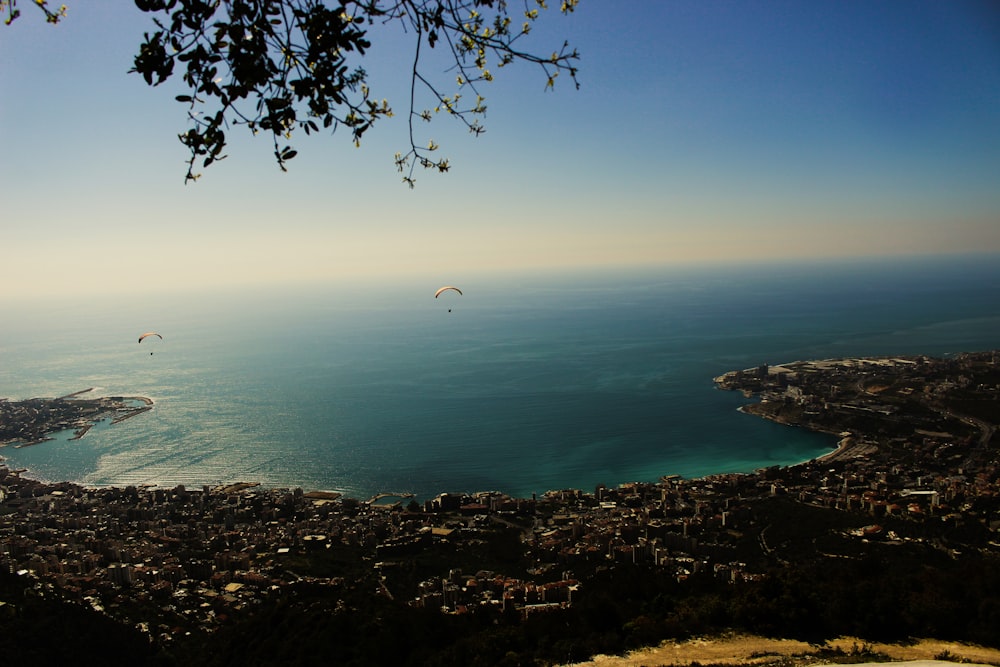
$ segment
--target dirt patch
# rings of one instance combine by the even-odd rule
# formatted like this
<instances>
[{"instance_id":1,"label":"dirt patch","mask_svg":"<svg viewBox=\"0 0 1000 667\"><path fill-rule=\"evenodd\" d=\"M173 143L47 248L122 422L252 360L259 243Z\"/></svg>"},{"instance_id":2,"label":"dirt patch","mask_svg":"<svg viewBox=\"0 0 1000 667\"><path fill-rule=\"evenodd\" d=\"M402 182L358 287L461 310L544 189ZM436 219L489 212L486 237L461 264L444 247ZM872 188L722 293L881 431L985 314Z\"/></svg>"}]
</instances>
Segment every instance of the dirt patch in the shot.
<instances>
[{"instance_id":1,"label":"dirt patch","mask_svg":"<svg viewBox=\"0 0 1000 667\"><path fill-rule=\"evenodd\" d=\"M908 644L869 643L853 638L841 638L819 645L794 640L774 639L742 635L729 635L717 637L695 639L682 642L666 642L655 648L632 652L625 656L596 656L590 661L575 664L567 667L683 667L698 663L702 665L762 666L779 665L783 667L806 665L842 663L847 664L906 661L944 661L954 663L972 663L1000 666L1000 650L951 642L920 639Z\"/></svg>"}]
</instances>

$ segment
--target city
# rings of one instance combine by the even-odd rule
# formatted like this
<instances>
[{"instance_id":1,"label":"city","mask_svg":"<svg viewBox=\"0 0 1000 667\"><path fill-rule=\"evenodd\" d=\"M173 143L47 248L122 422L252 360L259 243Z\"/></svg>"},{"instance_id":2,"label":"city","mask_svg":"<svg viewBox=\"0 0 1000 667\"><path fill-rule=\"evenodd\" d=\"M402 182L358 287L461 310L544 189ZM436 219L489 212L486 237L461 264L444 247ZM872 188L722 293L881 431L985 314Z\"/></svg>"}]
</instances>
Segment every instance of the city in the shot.
<instances>
[{"instance_id":1,"label":"city","mask_svg":"<svg viewBox=\"0 0 1000 667\"><path fill-rule=\"evenodd\" d=\"M762 398L742 410L784 423L839 434L841 446L826 457L797 465L694 479L666 476L655 482L628 482L585 490L553 490L534 498L513 498L495 491L441 495L420 503L409 497L346 498L331 492L265 488L253 482L195 489L145 487L87 488L71 483L44 483L0 467L0 568L40 594L82 605L141 630L158 646L195 633L209 634L290 591L310 590L344 603L369 596L447 615L514 615L523 621L541 613L567 609L589 596L593 578L634 567L680 583L695 576L735 585L763 580L778 567L794 567L811 558L853 559L875 543L913 549L951 559L972 553L994 560L1000 553L1000 462L995 435L1000 399L998 353L990 352L939 359L921 358L800 362L735 371L715 379L720 388ZM3 606L16 607L17 600L0 600Z\"/></svg>"}]
</instances>

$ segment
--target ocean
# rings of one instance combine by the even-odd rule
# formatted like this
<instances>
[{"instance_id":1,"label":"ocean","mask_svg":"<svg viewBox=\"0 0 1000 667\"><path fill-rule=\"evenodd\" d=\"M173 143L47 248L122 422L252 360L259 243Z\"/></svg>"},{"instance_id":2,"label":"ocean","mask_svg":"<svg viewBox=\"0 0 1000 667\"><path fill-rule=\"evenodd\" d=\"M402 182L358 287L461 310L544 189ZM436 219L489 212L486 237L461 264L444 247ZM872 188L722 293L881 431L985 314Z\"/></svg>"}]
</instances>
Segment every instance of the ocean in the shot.
<instances>
[{"instance_id":1,"label":"ocean","mask_svg":"<svg viewBox=\"0 0 1000 667\"><path fill-rule=\"evenodd\" d=\"M419 280L169 294L160 287L135 296L4 303L0 329L0 398L57 397L92 387L89 396L146 396L156 401L153 410L118 424L103 422L75 442L68 431L38 446L0 449L10 468L26 468L34 478L94 485L199 486L249 480L266 486L338 491L363 500L377 493L414 494L419 501L443 492L501 491L521 498L551 490L654 480L664 475L699 476L801 462L831 451L835 437L770 423L737 411L748 399L716 389L712 379L726 371L803 359L888 355L943 355L1000 347L1000 257L980 256L831 262L458 276L449 279L463 291L433 296L440 284ZM138 334L152 330L163 336L137 343Z\"/></svg>"}]
</instances>

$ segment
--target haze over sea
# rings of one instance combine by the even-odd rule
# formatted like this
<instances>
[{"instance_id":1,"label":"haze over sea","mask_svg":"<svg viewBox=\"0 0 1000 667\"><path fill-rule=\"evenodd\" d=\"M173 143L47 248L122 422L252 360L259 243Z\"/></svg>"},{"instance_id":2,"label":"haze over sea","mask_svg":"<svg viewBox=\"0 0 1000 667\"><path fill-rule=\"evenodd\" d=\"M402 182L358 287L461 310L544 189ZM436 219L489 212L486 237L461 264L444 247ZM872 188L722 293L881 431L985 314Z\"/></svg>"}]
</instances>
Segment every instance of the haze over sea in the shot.
<instances>
[{"instance_id":1,"label":"haze over sea","mask_svg":"<svg viewBox=\"0 0 1000 667\"><path fill-rule=\"evenodd\" d=\"M41 445L0 450L10 468L27 468L34 478L98 485L155 484L165 486L256 481L268 486L334 490L362 499L379 492L413 493L422 500L443 492L502 491L521 498L553 489L656 480L663 475L697 476L803 462L831 450L835 437L777 425L737 412L745 397L715 389L712 378L730 370L803 359L888 355L942 355L1000 347L1000 257L975 256L731 267L696 267L524 275L480 275L336 286L308 286L170 295L149 275L150 293L128 298L100 296L76 302L8 303L0 325L0 398L56 397L94 386L89 396L149 396L154 410L113 426L104 421L76 442L66 432ZM458 284L465 294L432 295L441 284ZM136 343L139 333L158 330L164 338Z\"/></svg>"}]
</instances>

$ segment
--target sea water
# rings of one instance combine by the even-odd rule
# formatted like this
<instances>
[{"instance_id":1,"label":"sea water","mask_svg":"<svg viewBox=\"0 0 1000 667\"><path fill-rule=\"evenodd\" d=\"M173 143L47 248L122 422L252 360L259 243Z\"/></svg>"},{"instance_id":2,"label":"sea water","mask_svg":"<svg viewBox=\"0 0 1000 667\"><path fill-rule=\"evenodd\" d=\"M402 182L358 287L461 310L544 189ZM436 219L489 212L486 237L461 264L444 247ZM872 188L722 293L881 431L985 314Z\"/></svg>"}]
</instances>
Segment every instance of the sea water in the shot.
<instances>
[{"instance_id":1,"label":"sea water","mask_svg":"<svg viewBox=\"0 0 1000 667\"><path fill-rule=\"evenodd\" d=\"M801 462L830 451L836 438L776 424L737 412L748 398L716 389L712 378L730 370L805 359L886 355L943 355L1000 347L1000 259L981 256L759 266L724 266L463 276L451 280L463 290L432 297L439 285L415 279L373 284L319 285L172 295L155 291L127 298L95 297L62 302L6 303L0 326L0 398L57 397L92 387L87 396L146 396L156 401L153 410L117 424L102 422L78 441L65 432L40 445L0 450L10 468L27 468L35 478L95 485L201 485L248 480L275 487L334 490L362 499L378 493L412 493L422 500L443 492L501 491L521 498L551 490L656 480L663 475L699 476ZM164 336L137 343L138 335L150 329Z\"/></svg>"}]
</instances>

